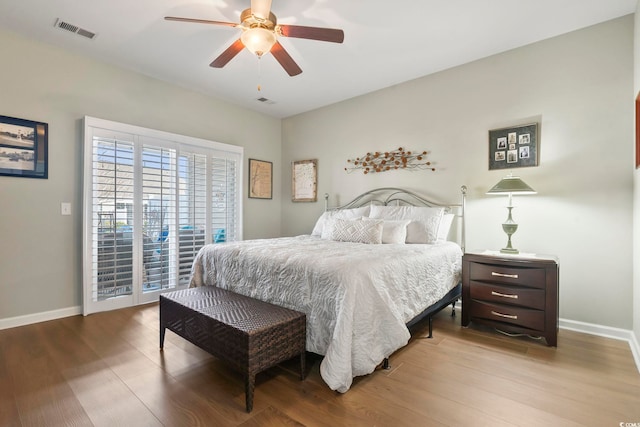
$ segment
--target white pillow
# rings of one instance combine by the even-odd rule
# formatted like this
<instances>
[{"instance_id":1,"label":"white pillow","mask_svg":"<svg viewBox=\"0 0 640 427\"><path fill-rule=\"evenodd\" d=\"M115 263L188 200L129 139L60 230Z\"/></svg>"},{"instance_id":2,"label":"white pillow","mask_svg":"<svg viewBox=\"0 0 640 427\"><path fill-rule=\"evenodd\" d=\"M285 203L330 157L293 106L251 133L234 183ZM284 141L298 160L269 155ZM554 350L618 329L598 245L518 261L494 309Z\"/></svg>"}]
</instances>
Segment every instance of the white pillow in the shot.
<instances>
[{"instance_id":1,"label":"white pillow","mask_svg":"<svg viewBox=\"0 0 640 427\"><path fill-rule=\"evenodd\" d=\"M384 220L383 223L382 244L405 244L407 233L407 225L412 221L408 220ZM361 218L367 221L377 221L377 219L366 217Z\"/></svg>"},{"instance_id":2,"label":"white pillow","mask_svg":"<svg viewBox=\"0 0 640 427\"><path fill-rule=\"evenodd\" d=\"M373 220L367 221L357 220L334 219L333 226L330 236L331 240L346 242L373 244L378 244L382 243L383 221L377 221Z\"/></svg>"},{"instance_id":3,"label":"white pillow","mask_svg":"<svg viewBox=\"0 0 640 427\"><path fill-rule=\"evenodd\" d=\"M345 219L354 219L359 218L363 216L368 216L370 211L370 206L365 206L360 208L346 209L334 210L326 211L321 215L317 221L311 234L317 236L322 236L325 225L331 220L336 218ZM326 232L325 232L325 234L331 234Z\"/></svg>"},{"instance_id":4,"label":"white pillow","mask_svg":"<svg viewBox=\"0 0 640 427\"><path fill-rule=\"evenodd\" d=\"M449 233L455 216L454 214L444 214L441 220L440 225L438 230L437 241L444 241L448 240Z\"/></svg>"},{"instance_id":5,"label":"white pillow","mask_svg":"<svg viewBox=\"0 0 640 427\"><path fill-rule=\"evenodd\" d=\"M436 207L393 206L384 206L372 205L369 217L388 220L411 220L407 227L407 232L406 243L436 243L439 226L444 212L444 208Z\"/></svg>"}]
</instances>

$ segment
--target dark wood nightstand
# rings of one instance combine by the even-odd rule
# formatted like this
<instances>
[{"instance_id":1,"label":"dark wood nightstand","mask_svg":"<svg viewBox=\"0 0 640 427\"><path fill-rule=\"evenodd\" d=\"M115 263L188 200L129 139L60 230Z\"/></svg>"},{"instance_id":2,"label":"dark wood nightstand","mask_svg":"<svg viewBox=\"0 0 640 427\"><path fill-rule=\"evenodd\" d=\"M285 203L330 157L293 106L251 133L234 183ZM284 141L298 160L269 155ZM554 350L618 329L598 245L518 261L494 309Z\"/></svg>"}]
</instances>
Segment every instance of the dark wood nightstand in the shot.
<instances>
[{"instance_id":1,"label":"dark wood nightstand","mask_svg":"<svg viewBox=\"0 0 640 427\"><path fill-rule=\"evenodd\" d=\"M464 253L462 267L462 326L466 327L472 322L488 325L509 333L528 335L534 337L544 337L548 346L557 346L558 316L559 267L557 258L552 256L526 255L508 255L495 251Z\"/></svg>"}]
</instances>

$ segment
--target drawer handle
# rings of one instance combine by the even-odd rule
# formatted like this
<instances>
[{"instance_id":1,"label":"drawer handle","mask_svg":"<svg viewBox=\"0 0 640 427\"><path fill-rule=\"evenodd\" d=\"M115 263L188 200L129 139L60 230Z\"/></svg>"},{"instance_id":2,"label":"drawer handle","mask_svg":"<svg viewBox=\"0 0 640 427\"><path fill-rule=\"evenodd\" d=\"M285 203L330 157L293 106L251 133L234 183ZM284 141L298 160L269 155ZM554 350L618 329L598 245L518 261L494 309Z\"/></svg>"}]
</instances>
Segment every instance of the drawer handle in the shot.
<instances>
[{"instance_id":1,"label":"drawer handle","mask_svg":"<svg viewBox=\"0 0 640 427\"><path fill-rule=\"evenodd\" d=\"M518 274L506 274L495 272L491 272L492 276L504 277L508 278L512 278L516 279L518 278Z\"/></svg>"},{"instance_id":2,"label":"drawer handle","mask_svg":"<svg viewBox=\"0 0 640 427\"><path fill-rule=\"evenodd\" d=\"M500 313L495 311L491 311L491 314L501 317L510 319L517 320L518 316L516 315L511 315Z\"/></svg>"},{"instance_id":3,"label":"drawer handle","mask_svg":"<svg viewBox=\"0 0 640 427\"><path fill-rule=\"evenodd\" d=\"M518 299L518 295L516 294L505 294L494 291L493 292L492 290L491 295L501 297L507 298Z\"/></svg>"}]
</instances>

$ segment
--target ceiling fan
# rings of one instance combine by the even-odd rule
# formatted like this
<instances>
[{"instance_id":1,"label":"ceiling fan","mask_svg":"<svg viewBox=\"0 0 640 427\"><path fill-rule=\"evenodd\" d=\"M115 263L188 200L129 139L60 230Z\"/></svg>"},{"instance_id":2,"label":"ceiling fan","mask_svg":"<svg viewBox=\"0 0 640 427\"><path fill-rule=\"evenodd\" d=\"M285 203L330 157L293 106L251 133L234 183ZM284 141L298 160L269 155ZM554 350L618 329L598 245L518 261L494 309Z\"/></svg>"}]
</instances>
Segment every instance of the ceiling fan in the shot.
<instances>
[{"instance_id":1,"label":"ceiling fan","mask_svg":"<svg viewBox=\"0 0 640 427\"><path fill-rule=\"evenodd\" d=\"M344 34L342 30L338 29L279 24L276 17L271 11L271 0L251 0L251 8L244 10L241 14L239 23L166 16L165 20L218 25L239 28L242 32L241 37L232 44L209 65L215 68L222 68L238 54L245 47L254 54L260 57L269 51L291 77L300 74L302 70L278 41L278 37L290 37L337 43L342 43L344 39Z\"/></svg>"}]
</instances>

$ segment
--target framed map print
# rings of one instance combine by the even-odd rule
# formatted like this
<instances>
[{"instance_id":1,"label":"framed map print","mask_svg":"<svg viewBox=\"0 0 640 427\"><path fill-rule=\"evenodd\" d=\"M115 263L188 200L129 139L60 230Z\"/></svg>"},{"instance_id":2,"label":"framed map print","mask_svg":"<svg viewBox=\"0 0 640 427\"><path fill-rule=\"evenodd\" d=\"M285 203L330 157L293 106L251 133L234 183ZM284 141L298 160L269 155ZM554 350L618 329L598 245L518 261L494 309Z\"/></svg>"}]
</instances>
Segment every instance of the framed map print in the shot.
<instances>
[{"instance_id":1,"label":"framed map print","mask_svg":"<svg viewBox=\"0 0 640 427\"><path fill-rule=\"evenodd\" d=\"M272 199L272 176L273 172L272 167L272 162L253 159L249 159L249 185L248 198L266 199Z\"/></svg>"}]
</instances>

